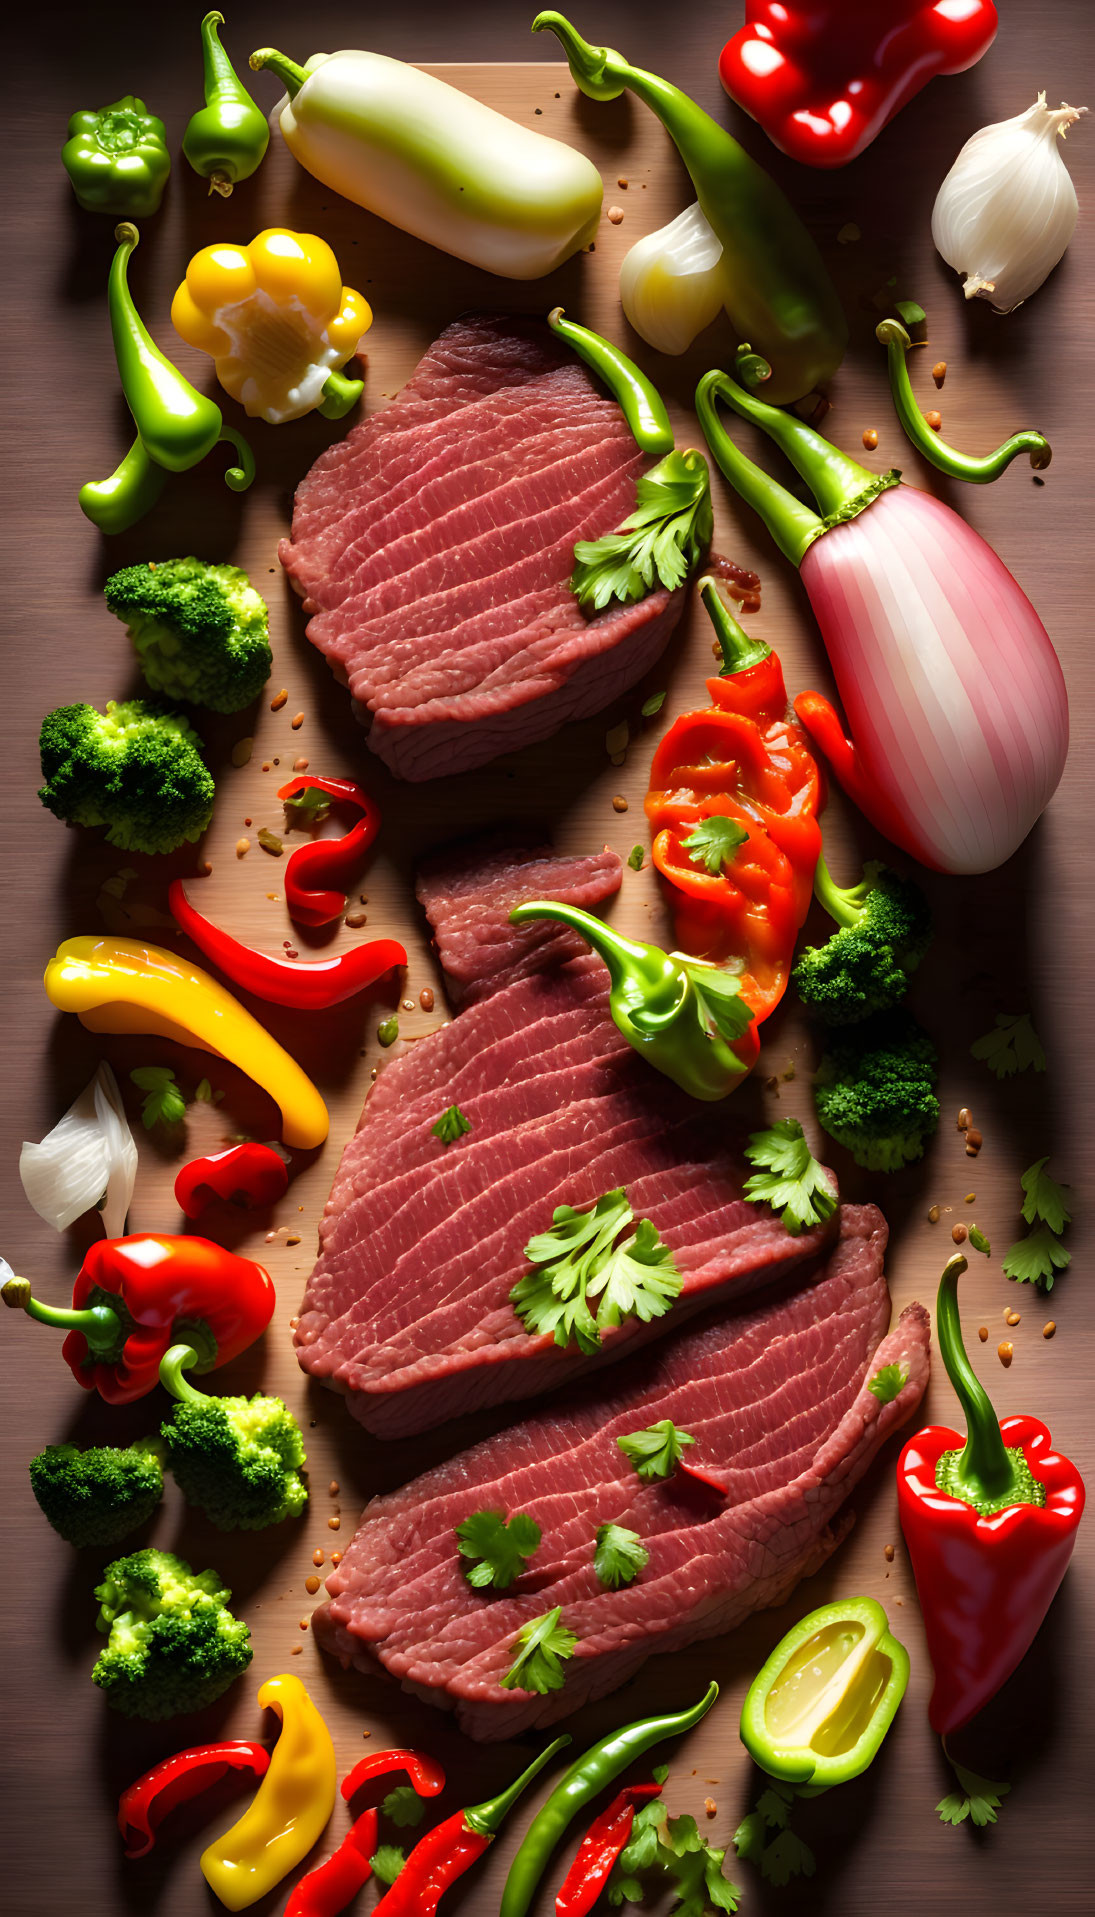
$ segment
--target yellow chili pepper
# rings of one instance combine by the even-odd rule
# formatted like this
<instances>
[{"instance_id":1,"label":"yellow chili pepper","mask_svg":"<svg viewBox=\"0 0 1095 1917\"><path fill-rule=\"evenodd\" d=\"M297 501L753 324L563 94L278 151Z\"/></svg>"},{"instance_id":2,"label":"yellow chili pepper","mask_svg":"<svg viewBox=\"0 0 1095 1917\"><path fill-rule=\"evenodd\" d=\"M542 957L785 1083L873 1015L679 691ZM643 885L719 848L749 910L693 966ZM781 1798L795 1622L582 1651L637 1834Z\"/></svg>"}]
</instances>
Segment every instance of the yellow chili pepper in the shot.
<instances>
[{"instance_id":1,"label":"yellow chili pepper","mask_svg":"<svg viewBox=\"0 0 1095 1917\"><path fill-rule=\"evenodd\" d=\"M268 1092L282 1112L284 1142L293 1147L312 1150L325 1140L329 1127L328 1111L316 1087L286 1051L230 993L203 970L169 950L138 940L109 936L81 936L65 941L47 966L43 980L48 997L59 1010L75 1012L90 1031L150 1033L219 1055L238 1067Z\"/></svg>"},{"instance_id":2,"label":"yellow chili pepper","mask_svg":"<svg viewBox=\"0 0 1095 1917\"><path fill-rule=\"evenodd\" d=\"M269 1678L258 1691L258 1705L272 1709L282 1718L282 1727L266 1773L249 1807L230 1829L206 1848L200 1860L202 1872L219 1901L232 1912L245 1909L267 1894L308 1854L329 1821L336 1797L336 1758L331 1738L323 1719L299 1679L287 1673Z\"/></svg>"},{"instance_id":3,"label":"yellow chili pepper","mask_svg":"<svg viewBox=\"0 0 1095 1917\"><path fill-rule=\"evenodd\" d=\"M219 384L252 415L276 424L302 416L315 408L329 418L341 418L360 397L363 381L345 379L338 370L351 358L372 322L371 308L359 293L343 286L337 260L327 242L316 236L274 228L263 231L246 247L221 242L204 248L192 258L170 309L173 325L186 342L213 357Z\"/></svg>"}]
</instances>

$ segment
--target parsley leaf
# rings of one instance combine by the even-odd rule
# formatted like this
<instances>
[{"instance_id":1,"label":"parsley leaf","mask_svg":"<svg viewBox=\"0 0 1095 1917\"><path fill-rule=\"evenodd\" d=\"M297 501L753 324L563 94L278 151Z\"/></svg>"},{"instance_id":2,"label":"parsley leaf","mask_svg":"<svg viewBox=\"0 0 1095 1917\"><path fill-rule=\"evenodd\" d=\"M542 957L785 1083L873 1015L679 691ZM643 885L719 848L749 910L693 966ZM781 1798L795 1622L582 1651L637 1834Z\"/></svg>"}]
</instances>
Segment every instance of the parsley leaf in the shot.
<instances>
[{"instance_id":1,"label":"parsley leaf","mask_svg":"<svg viewBox=\"0 0 1095 1917\"><path fill-rule=\"evenodd\" d=\"M381 1813L401 1828L413 1828L421 1822L427 1806L411 1785L401 1785L394 1788L382 1801L380 1807Z\"/></svg>"},{"instance_id":2,"label":"parsley leaf","mask_svg":"<svg viewBox=\"0 0 1095 1917\"><path fill-rule=\"evenodd\" d=\"M666 690L661 690L650 695L643 703L641 709L641 717L650 718L656 716L664 705L667 695Z\"/></svg>"},{"instance_id":3,"label":"parsley leaf","mask_svg":"<svg viewBox=\"0 0 1095 1917\"><path fill-rule=\"evenodd\" d=\"M761 1169L751 1175L743 1187L746 1196L768 1204L781 1215L782 1222L791 1235L797 1236L805 1229L828 1219L836 1210L838 1199L823 1166L812 1155L800 1123L793 1119L782 1119L766 1130L751 1135L746 1148L747 1159Z\"/></svg>"},{"instance_id":4,"label":"parsley leaf","mask_svg":"<svg viewBox=\"0 0 1095 1917\"><path fill-rule=\"evenodd\" d=\"M637 871L642 870L645 854L642 844L636 844L632 849L628 857L627 863L630 869Z\"/></svg>"},{"instance_id":5,"label":"parsley leaf","mask_svg":"<svg viewBox=\"0 0 1095 1917\"><path fill-rule=\"evenodd\" d=\"M322 823L329 814L331 807L331 797L316 786L308 786L301 791L287 798L283 803L291 825L307 828Z\"/></svg>"},{"instance_id":6,"label":"parsley leaf","mask_svg":"<svg viewBox=\"0 0 1095 1917\"><path fill-rule=\"evenodd\" d=\"M737 850L749 837L747 829L739 823L723 815L711 815L698 822L688 837L680 841L693 865L704 866L710 875L717 876L732 862Z\"/></svg>"},{"instance_id":7,"label":"parsley leaf","mask_svg":"<svg viewBox=\"0 0 1095 1917\"><path fill-rule=\"evenodd\" d=\"M1028 1014L1016 1015L997 1014L994 1029L970 1046L971 1055L988 1066L999 1080L1033 1068L1038 1073L1046 1070L1045 1052Z\"/></svg>"},{"instance_id":8,"label":"parsley leaf","mask_svg":"<svg viewBox=\"0 0 1095 1917\"><path fill-rule=\"evenodd\" d=\"M741 997L741 979L724 967L698 961L685 960L681 962L695 990L701 1009L711 1028L731 1044L743 1035L753 1020L753 1013Z\"/></svg>"},{"instance_id":9,"label":"parsley leaf","mask_svg":"<svg viewBox=\"0 0 1095 1917\"><path fill-rule=\"evenodd\" d=\"M447 1108L430 1128L433 1135L439 1138L446 1147L457 1140L472 1129L472 1123L455 1104Z\"/></svg>"},{"instance_id":10,"label":"parsley leaf","mask_svg":"<svg viewBox=\"0 0 1095 1917\"><path fill-rule=\"evenodd\" d=\"M1011 1246L1003 1261L1004 1274L1015 1281L1041 1284L1046 1291L1052 1290L1055 1272L1064 1270L1071 1263L1071 1254L1047 1224L1038 1225L1024 1237Z\"/></svg>"},{"instance_id":11,"label":"parsley leaf","mask_svg":"<svg viewBox=\"0 0 1095 1917\"><path fill-rule=\"evenodd\" d=\"M917 302L900 300L893 303L893 310L906 326L913 326L923 323L926 319L926 312Z\"/></svg>"},{"instance_id":12,"label":"parsley leaf","mask_svg":"<svg viewBox=\"0 0 1095 1917\"><path fill-rule=\"evenodd\" d=\"M1021 1185L1025 1195L1021 1214L1029 1225L1038 1221L1047 1225L1055 1233L1060 1233L1072 1220L1065 1203L1065 1190L1045 1170L1048 1160L1048 1155L1033 1163L1021 1177Z\"/></svg>"},{"instance_id":13,"label":"parsley leaf","mask_svg":"<svg viewBox=\"0 0 1095 1917\"><path fill-rule=\"evenodd\" d=\"M738 1858L747 1861L758 1862L766 1841L765 1828L765 1821L758 1808L744 1818L735 1831L731 1840Z\"/></svg>"},{"instance_id":14,"label":"parsley leaf","mask_svg":"<svg viewBox=\"0 0 1095 1917\"><path fill-rule=\"evenodd\" d=\"M668 1763L663 1763L652 1768L651 1776L653 1781L658 1784L664 1786L668 1778L670 1767Z\"/></svg>"},{"instance_id":15,"label":"parsley leaf","mask_svg":"<svg viewBox=\"0 0 1095 1917\"><path fill-rule=\"evenodd\" d=\"M616 1589L631 1584L649 1560L649 1553L635 1532L610 1523L599 1527L596 1534L594 1560L594 1569L599 1582L608 1589Z\"/></svg>"},{"instance_id":16,"label":"parsley leaf","mask_svg":"<svg viewBox=\"0 0 1095 1917\"><path fill-rule=\"evenodd\" d=\"M904 1363L894 1363L882 1367L868 1382L868 1388L881 1404L893 1403L909 1379L909 1366Z\"/></svg>"},{"instance_id":17,"label":"parsley leaf","mask_svg":"<svg viewBox=\"0 0 1095 1917\"><path fill-rule=\"evenodd\" d=\"M142 1118L145 1129L151 1130L159 1123L169 1126L179 1123L185 1115L186 1102L171 1068L158 1066L146 1066L133 1069L130 1073L131 1081L146 1094L142 1103Z\"/></svg>"},{"instance_id":18,"label":"parsley leaf","mask_svg":"<svg viewBox=\"0 0 1095 1917\"><path fill-rule=\"evenodd\" d=\"M578 1641L577 1636L561 1624L561 1606L531 1621L518 1632L515 1641L517 1653L507 1673L500 1681L502 1688L518 1688L542 1694L562 1689L565 1681L563 1661L570 1658Z\"/></svg>"},{"instance_id":19,"label":"parsley leaf","mask_svg":"<svg viewBox=\"0 0 1095 1917\"><path fill-rule=\"evenodd\" d=\"M942 1822L956 1826L968 1818L975 1826L982 1827L997 1822L996 1812L1001 1806L1001 1799L1010 1792L1010 1784L986 1779L950 1760L962 1790L946 1795L935 1808Z\"/></svg>"},{"instance_id":20,"label":"parsley leaf","mask_svg":"<svg viewBox=\"0 0 1095 1917\"><path fill-rule=\"evenodd\" d=\"M508 1523L502 1513L480 1509L458 1524L455 1531L460 1555L476 1561L464 1570L467 1581L475 1588L507 1588L524 1569L525 1561L532 1558L539 1547L542 1535L540 1526L525 1513L517 1513Z\"/></svg>"},{"instance_id":21,"label":"parsley leaf","mask_svg":"<svg viewBox=\"0 0 1095 1917\"><path fill-rule=\"evenodd\" d=\"M699 563L711 540L713 525L708 468L698 451L671 452L635 484L636 507L617 530L594 541L577 541L574 550L575 565L569 585L585 612L601 611L614 599L628 605L643 598L657 583L673 591Z\"/></svg>"},{"instance_id":22,"label":"parsley leaf","mask_svg":"<svg viewBox=\"0 0 1095 1917\"><path fill-rule=\"evenodd\" d=\"M598 1350L602 1329L619 1325L624 1317L634 1316L646 1323L668 1311L681 1290L682 1280L670 1252L649 1220L640 1221L634 1233L618 1245L615 1241L634 1218L624 1190L620 1188L603 1195L588 1212L565 1206L555 1208L551 1229L530 1239L524 1254L534 1269L517 1281L509 1295L527 1331L551 1335L561 1348L573 1342L586 1354Z\"/></svg>"},{"instance_id":23,"label":"parsley leaf","mask_svg":"<svg viewBox=\"0 0 1095 1917\"><path fill-rule=\"evenodd\" d=\"M678 1431L671 1420L666 1419L651 1427L617 1438L617 1445L633 1465L640 1480L647 1482L668 1478L672 1474L680 1460L684 1447L694 1445L696 1441L691 1435Z\"/></svg>"},{"instance_id":24,"label":"parsley leaf","mask_svg":"<svg viewBox=\"0 0 1095 1917\"><path fill-rule=\"evenodd\" d=\"M226 1093L221 1089L213 1090L209 1078L203 1077L197 1085L194 1096L196 1101L208 1103L215 1105L223 1101Z\"/></svg>"},{"instance_id":25,"label":"parsley leaf","mask_svg":"<svg viewBox=\"0 0 1095 1917\"><path fill-rule=\"evenodd\" d=\"M726 1878L724 1870L725 1850L713 1848L699 1832L694 1818L687 1815L668 1820L665 1805L656 1801L644 1806L634 1819L631 1838L620 1857L608 1889L610 1904L634 1903L642 1900L643 1888L635 1873L654 1870L673 1887L677 1898L671 1917L703 1917L710 1911L736 1912L740 1889Z\"/></svg>"},{"instance_id":26,"label":"parsley leaf","mask_svg":"<svg viewBox=\"0 0 1095 1917\"><path fill-rule=\"evenodd\" d=\"M371 1867L374 1875L381 1883L390 1887L396 1880L407 1861L405 1852L399 1847L392 1845L381 1845L370 1860Z\"/></svg>"},{"instance_id":27,"label":"parsley leaf","mask_svg":"<svg viewBox=\"0 0 1095 1917\"><path fill-rule=\"evenodd\" d=\"M789 1796L781 1789L769 1787L759 1797L756 1806L756 1811L768 1828L782 1829L787 1826L793 1796Z\"/></svg>"},{"instance_id":28,"label":"parsley leaf","mask_svg":"<svg viewBox=\"0 0 1095 1917\"><path fill-rule=\"evenodd\" d=\"M816 1867L814 1853L791 1829L784 1829L764 1851L760 1863L762 1878L776 1886L783 1886L794 1876L812 1877Z\"/></svg>"}]
</instances>

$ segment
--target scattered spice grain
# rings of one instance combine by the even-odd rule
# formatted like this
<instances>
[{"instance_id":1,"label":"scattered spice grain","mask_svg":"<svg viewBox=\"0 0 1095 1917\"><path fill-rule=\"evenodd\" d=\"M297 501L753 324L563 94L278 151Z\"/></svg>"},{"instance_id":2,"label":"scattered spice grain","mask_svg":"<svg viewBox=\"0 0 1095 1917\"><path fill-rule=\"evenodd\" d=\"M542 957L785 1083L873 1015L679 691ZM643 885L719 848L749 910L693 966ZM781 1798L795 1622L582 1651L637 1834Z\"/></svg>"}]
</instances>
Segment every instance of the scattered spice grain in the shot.
<instances>
[{"instance_id":1,"label":"scattered spice grain","mask_svg":"<svg viewBox=\"0 0 1095 1917\"><path fill-rule=\"evenodd\" d=\"M1002 1365L1007 1369L1011 1366L1014 1354L1012 1342L1003 1340L998 1346L998 1356Z\"/></svg>"},{"instance_id":2,"label":"scattered spice grain","mask_svg":"<svg viewBox=\"0 0 1095 1917\"><path fill-rule=\"evenodd\" d=\"M289 696L287 689L282 688L275 695L270 702L270 711L277 711L283 707L287 702Z\"/></svg>"},{"instance_id":3,"label":"scattered spice grain","mask_svg":"<svg viewBox=\"0 0 1095 1917\"><path fill-rule=\"evenodd\" d=\"M966 1226L962 1224L955 1224L952 1228L951 1237L956 1244L960 1244L966 1241L968 1234Z\"/></svg>"}]
</instances>

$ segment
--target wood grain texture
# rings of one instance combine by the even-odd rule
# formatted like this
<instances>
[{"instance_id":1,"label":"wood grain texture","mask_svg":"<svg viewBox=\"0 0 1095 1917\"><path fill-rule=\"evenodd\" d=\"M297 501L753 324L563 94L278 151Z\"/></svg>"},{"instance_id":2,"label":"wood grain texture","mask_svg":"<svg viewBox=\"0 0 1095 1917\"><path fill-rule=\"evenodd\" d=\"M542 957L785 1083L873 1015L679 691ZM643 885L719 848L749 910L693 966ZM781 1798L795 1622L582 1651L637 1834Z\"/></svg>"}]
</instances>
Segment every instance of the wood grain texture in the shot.
<instances>
[{"instance_id":1,"label":"wood grain texture","mask_svg":"<svg viewBox=\"0 0 1095 1917\"><path fill-rule=\"evenodd\" d=\"M724 119L793 194L819 236L851 313L852 341L825 430L859 454L864 427L879 431L876 460L941 493L987 536L1037 603L1065 662L1075 727L1069 767L1049 814L1007 868L980 881L931 880L939 932L913 998L944 1051L942 1126L924 1164L883 1184L836 1159L848 1194L878 1196L890 1218L893 1304L932 1299L953 1221L977 1219L995 1248L963 1281L965 1324L991 1333L973 1354L1000 1410L1034 1410L1091 1478L1095 1471L1087 1188L1092 1124L1092 728L1095 682L1090 636L1093 140L1081 125L1067 148L1085 212L1068 260L1030 304L1005 320L963 303L929 241L936 185L967 134L1026 105L1038 86L1075 98L1090 25L1084 0L1009 0L995 49L969 76L934 83L854 166L833 177L795 168L719 93L713 59L740 8L622 1L575 7L578 25L679 81ZM62 936L99 929L102 881L132 866L129 900L162 910L166 876L196 862L130 859L62 827L37 804L37 725L50 705L141 690L126 638L101 601L102 578L122 562L191 551L241 563L270 598L276 668L255 717L205 726L220 791L201 903L241 935L275 949L292 934L279 897L282 865L257 848L255 829L281 821L273 787L301 754L317 772L360 773L382 804L385 830L362 882L369 929L406 939L409 997L437 983L409 886L415 854L457 830L506 817L549 823L561 849L647 844L641 801L651 749L665 723L697 701L710 654L703 624L690 617L657 672L617 709L467 779L399 788L369 756L344 695L310 646L275 557L295 482L340 428L315 418L281 430L249 424L260 478L243 499L222 488L213 462L170 484L154 514L108 548L77 511L78 485L112 468L127 441L102 298L111 225L77 213L56 158L68 112L136 87L168 122L174 150L198 95L197 7L111 5L49 7L29 23L6 114L16 156L8 176L2 371L10 480L5 517L5 967L0 1249L52 1297L63 1297L91 1228L56 1237L28 1209L16 1173L19 1139L44 1135L106 1052L120 1069L169 1057L192 1085L206 1061L151 1041L98 1041L48 1008L40 970ZM197 1813L141 1868L123 1864L112 1821L116 1792L150 1761L213 1729L257 1735L257 1683L283 1667L303 1676L329 1719L343 1770L370 1744L421 1742L450 1767L444 1811L500 1785L520 1766L517 1748L472 1749L435 1711L322 1660L302 1626L313 1550L346 1544L365 1499L491 1425L486 1417L396 1448L369 1441L330 1393L304 1385L287 1340L334 1167L377 1063L376 1024L390 1006L362 1001L304 1025L285 1012L263 1014L320 1081L333 1113L330 1144L293 1183L276 1244L238 1222L231 1241L267 1260L280 1296L266 1344L234 1368L236 1388L283 1391L306 1425L313 1495L307 1518L272 1535L226 1539L168 1495L151 1537L225 1573L255 1634L254 1673L200 1723L138 1727L110 1717L90 1683L98 1554L73 1554L47 1528L28 1493L26 1458L48 1441L120 1439L154 1427L155 1401L112 1415L77 1391L47 1335L12 1317L0 1329L5 1481L7 1730L2 1757L7 1907L20 1917L155 1909L159 1917L194 1917L213 1908L195 1863L204 1838ZM742 1691L777 1637L809 1606L845 1592L877 1594L914 1657L911 1690L881 1757L864 1779L802 1809L795 1821L819 1856L814 1882L774 1893L741 1867L750 1911L889 1913L1090 1910L1092 1520L1047 1625L1012 1685L959 1744L969 1762L1015 1786L994 1831L945 1830L933 1814L949 1778L925 1715L931 1677L894 1505L892 1449L855 1494L856 1530L822 1576L730 1638L662 1662L572 1724L578 1745L627 1717L694 1697L713 1673L724 1686L719 1708L675 1756L669 1798L725 1842L756 1790L735 1729ZM517 67L450 67L447 78L592 154L625 221L601 226L594 252L540 285L508 286L441 257L322 191L279 149L226 206L177 161L164 210L146 229L131 280L159 341L206 387L211 368L172 339L168 299L192 250L275 222L322 232L376 310L365 397L371 411L398 389L439 327L472 304L542 312L557 301L624 341L614 271L627 246L685 205L687 182L660 129L639 105L581 102L546 42L527 40L528 5L405 5L390 12L243 0L229 12L231 53L273 42L294 56L359 40L404 58L530 61ZM893 422L871 300L890 278L930 310L932 350L914 370L955 444L983 451L1018 425L1039 425L1056 449L1043 486L1019 463L994 488L959 490L922 469ZM1000 1273L1000 1252L1018 1232L1018 1172L1044 1151L1078 1190L1072 1267L1049 1301L1017 1294ZM830 682L796 576L719 485L716 544L763 576L763 604L753 623L781 652L792 689ZM741 1098L751 1115L808 1114L814 1043L791 1005L767 1027L763 1064ZM996 1011L1030 1007L1049 1049L1051 1072L999 1086L967 1053ZM189 1114L188 1155L237 1130L270 1135L273 1107L229 1068L212 1068L226 1103ZM172 1228L175 1158L143 1134L133 1228ZM673 401L687 443L693 381L730 343L720 326L680 363L642 353ZM445 1908L476 1917L495 1910L516 1827ZM617 921L659 934L665 922L648 866L626 876ZM826 822L837 873L878 842L836 794ZM980 1160L968 1160L953 1117L967 1103L986 1139ZM624 716L634 729L625 765L609 764L604 733ZM1010 1305L1022 1311L1009 1372L993 1356ZM241 1800L218 1793L205 1834L227 1825ZM669 698L653 725L638 720L642 696L665 686ZM949 1420L954 1399L940 1374L925 1409ZM250 731L254 756L234 770L231 748ZM438 1021L418 1010L402 1018L408 1037ZM927 373L937 357L950 367L939 399ZM858 245L835 244L848 220L862 231Z\"/></svg>"}]
</instances>

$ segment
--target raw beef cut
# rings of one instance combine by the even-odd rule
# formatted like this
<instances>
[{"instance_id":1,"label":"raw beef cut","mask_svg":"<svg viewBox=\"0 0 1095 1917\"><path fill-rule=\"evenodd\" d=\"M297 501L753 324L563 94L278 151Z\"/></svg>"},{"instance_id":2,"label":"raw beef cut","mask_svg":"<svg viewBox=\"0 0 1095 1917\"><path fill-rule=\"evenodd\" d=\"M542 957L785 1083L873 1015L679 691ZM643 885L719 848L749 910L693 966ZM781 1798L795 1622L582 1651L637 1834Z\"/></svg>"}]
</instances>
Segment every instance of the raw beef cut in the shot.
<instances>
[{"instance_id":1,"label":"raw beef cut","mask_svg":"<svg viewBox=\"0 0 1095 1917\"><path fill-rule=\"evenodd\" d=\"M614 605L587 621L569 589L574 543L615 529L634 506L635 479L651 464L638 450L618 406L540 321L476 314L450 325L429 349L398 398L321 455L296 492L291 535L279 552L309 615L308 634L369 716L369 744L399 778L418 781L465 770L547 737L567 720L597 712L637 681L658 658L683 609L684 593L655 590L634 606Z\"/></svg>"},{"instance_id":2,"label":"raw beef cut","mask_svg":"<svg viewBox=\"0 0 1095 1917\"><path fill-rule=\"evenodd\" d=\"M918 1405L929 1375L929 1319L920 1305L909 1306L887 1337L890 1304L882 1267L887 1227L874 1207L843 1208L840 1242L819 1280L740 1312L717 1312L603 1375L596 1392L579 1391L370 1504L339 1567L326 1582L330 1601L312 1616L318 1640L346 1664L393 1675L407 1690L454 1711L464 1732L487 1741L551 1723L626 1682L649 1656L728 1631L754 1610L783 1602L798 1581L820 1565L843 1533L832 1521L882 1444ZM482 1510L529 1513L543 1530L539 1549L515 1585L485 1594L468 1585L453 1530L471 1513ZM514 1656L516 1632L557 1605L578 1642L560 1691L542 1694L500 1687ZM642 1483L616 1440L667 1418L697 1441L684 1455L717 1489L680 1470L666 1480ZM595 1532L609 1521L638 1533L650 1558L633 1583L616 1591L601 1587L593 1567ZM907 1381L895 1400L882 1405L866 1386L877 1369L892 1362L908 1366Z\"/></svg>"}]
</instances>

